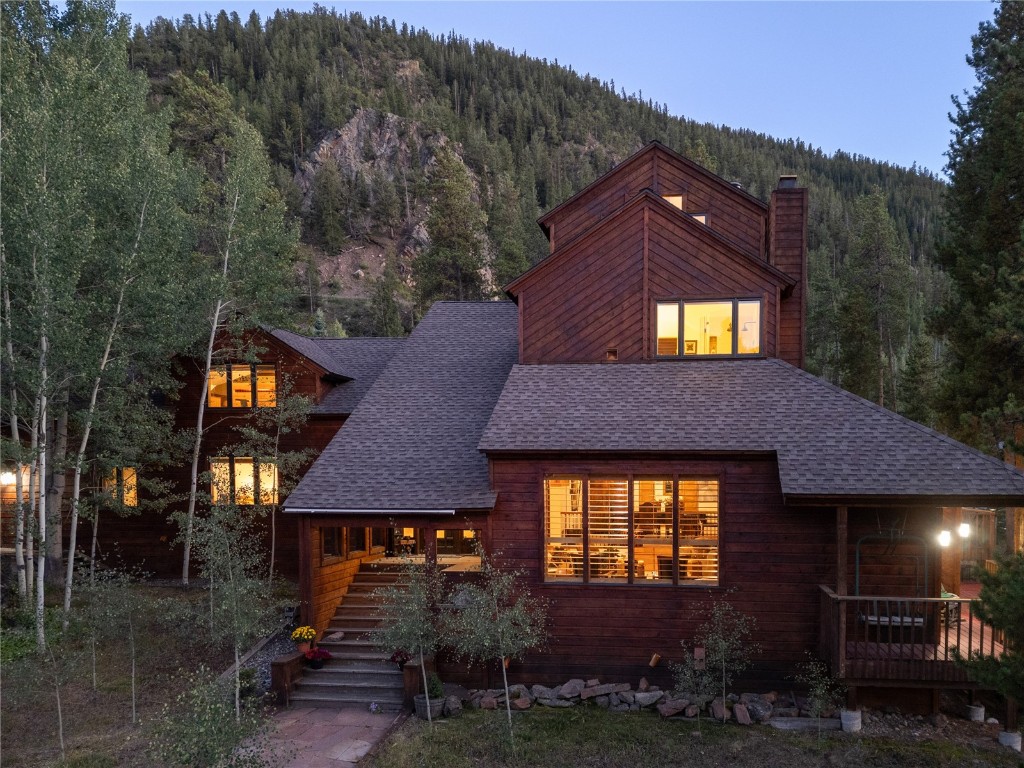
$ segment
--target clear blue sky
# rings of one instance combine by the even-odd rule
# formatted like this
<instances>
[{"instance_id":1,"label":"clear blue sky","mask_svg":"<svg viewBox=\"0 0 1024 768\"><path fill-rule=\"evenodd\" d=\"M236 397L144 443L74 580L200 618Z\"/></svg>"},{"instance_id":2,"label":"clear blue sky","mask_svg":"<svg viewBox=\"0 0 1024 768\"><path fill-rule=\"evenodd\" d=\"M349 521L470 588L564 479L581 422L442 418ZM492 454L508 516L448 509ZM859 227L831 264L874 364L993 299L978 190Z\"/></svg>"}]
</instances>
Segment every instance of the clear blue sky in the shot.
<instances>
[{"instance_id":1,"label":"clear blue sky","mask_svg":"<svg viewBox=\"0 0 1024 768\"><path fill-rule=\"evenodd\" d=\"M941 173L950 136L950 96L975 87L974 73L964 60L980 21L992 19L995 6L983 0L927 1L904 2L351 2L333 5L339 11L358 11L369 17L380 15L441 35L452 31L471 40L489 40L501 47L558 62L664 104L671 113L699 121L803 140L830 153L838 149L905 166L916 165ZM278 7L310 10L312 2L253 2L190 0L138 0L118 3L118 9L144 25L154 18L237 11L244 21L253 9L265 20Z\"/></svg>"}]
</instances>

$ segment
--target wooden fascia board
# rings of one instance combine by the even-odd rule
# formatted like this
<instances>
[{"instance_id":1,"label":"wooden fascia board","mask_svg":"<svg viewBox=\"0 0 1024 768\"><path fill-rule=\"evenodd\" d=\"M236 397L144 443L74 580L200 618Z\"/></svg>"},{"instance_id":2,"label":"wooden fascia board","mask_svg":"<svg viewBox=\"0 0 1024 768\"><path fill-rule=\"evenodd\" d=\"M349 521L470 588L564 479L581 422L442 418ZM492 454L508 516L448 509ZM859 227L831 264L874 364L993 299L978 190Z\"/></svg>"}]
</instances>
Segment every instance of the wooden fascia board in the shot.
<instances>
[{"instance_id":1,"label":"wooden fascia board","mask_svg":"<svg viewBox=\"0 0 1024 768\"><path fill-rule=\"evenodd\" d=\"M729 450L718 451L700 450L662 450L582 449L563 450L559 449L489 449L479 448L481 452L487 455L489 459L524 459L576 461L595 460L642 460L661 461L688 460L775 459L777 453L773 450L751 450L747 451Z\"/></svg>"},{"instance_id":2,"label":"wooden fascia board","mask_svg":"<svg viewBox=\"0 0 1024 768\"><path fill-rule=\"evenodd\" d=\"M284 351L311 369L313 373L328 383L341 383L352 381L353 377L329 371L294 347L261 327L257 329L280 351Z\"/></svg>"},{"instance_id":3,"label":"wooden fascia board","mask_svg":"<svg viewBox=\"0 0 1024 768\"><path fill-rule=\"evenodd\" d=\"M990 495L917 495L867 494L861 495L839 494L835 495L821 494L794 494L783 492L785 505L796 507L828 507L845 506L850 508L869 507L959 507L972 506L995 507L1018 506L1024 504L1024 496Z\"/></svg>"},{"instance_id":4,"label":"wooden fascia board","mask_svg":"<svg viewBox=\"0 0 1024 768\"><path fill-rule=\"evenodd\" d=\"M744 259L772 277L775 281L789 290L795 283L793 278L769 264L739 248L730 240L706 225L701 224L691 216L679 210L649 189L645 189L600 222L563 245L542 261L507 285L503 290L515 301L516 293L526 282L530 282L552 264L560 261L564 254L573 248L584 239L599 237L604 230L611 227L623 216L637 206L648 204L660 207L684 225L691 228L694 234L699 237L712 240L737 257Z\"/></svg>"}]
</instances>

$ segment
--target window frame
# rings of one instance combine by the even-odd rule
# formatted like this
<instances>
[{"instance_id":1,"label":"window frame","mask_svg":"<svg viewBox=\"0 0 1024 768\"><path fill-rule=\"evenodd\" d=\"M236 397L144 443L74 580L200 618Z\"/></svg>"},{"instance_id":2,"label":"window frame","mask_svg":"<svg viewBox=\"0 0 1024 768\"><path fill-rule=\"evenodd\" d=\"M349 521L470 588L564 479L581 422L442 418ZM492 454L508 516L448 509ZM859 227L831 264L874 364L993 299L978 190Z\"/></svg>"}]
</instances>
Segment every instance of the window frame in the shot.
<instances>
[{"instance_id":1,"label":"window frame","mask_svg":"<svg viewBox=\"0 0 1024 768\"><path fill-rule=\"evenodd\" d=\"M243 507L271 507L276 506L280 503L279 488L280 480L276 465L272 462L259 460L255 457L249 456L213 456L209 457L210 487L210 505L216 505L223 504L219 500L215 491L217 487L217 470L214 465L222 464L227 466L229 491L227 504ZM253 474L252 501L238 501L237 496L238 476L237 461L250 462ZM264 467L271 467L273 476L272 490L265 492L262 487L261 477L264 472ZM264 501L264 497L267 492L273 496L271 501Z\"/></svg>"},{"instance_id":2,"label":"window frame","mask_svg":"<svg viewBox=\"0 0 1024 768\"><path fill-rule=\"evenodd\" d=\"M651 314L654 326L651 330L653 357L658 360L697 360L743 358L766 358L766 340L764 332L765 326L764 318L766 303L763 296L746 296L704 297L690 298L667 298L654 300L654 310ZM694 306L702 304L721 304L731 303L731 349L728 353L686 354L685 322L687 305ZM757 318L758 328L758 352L739 352L740 331L739 314L741 304L755 302L758 306ZM675 305L677 309L676 317L677 329L676 352L672 354L663 354L658 352L658 319L660 307Z\"/></svg>"},{"instance_id":3,"label":"window frame","mask_svg":"<svg viewBox=\"0 0 1024 768\"><path fill-rule=\"evenodd\" d=\"M541 533L539 565L541 583L548 585L631 587L635 586L727 589L723 566L722 540L725 494L723 473L647 472L630 472L596 471L592 473L549 473L541 477ZM618 481L624 478L626 483L628 519L626 574L624 579L611 580L593 577L591 573L590 548L590 481ZM671 580L651 579L637 575L635 505L635 482L662 482L670 479L672 483L671 549L672 555L672 576ZM681 485L685 482L715 482L717 486L716 534L714 540L716 571L714 580L684 579L680 551L682 537L680 530L683 500ZM582 526L580 565L581 573L580 577L549 574L548 550L550 538L565 538L548 536L548 511L547 484L550 480L579 481L581 485L580 511Z\"/></svg>"},{"instance_id":4,"label":"window frame","mask_svg":"<svg viewBox=\"0 0 1024 768\"><path fill-rule=\"evenodd\" d=\"M277 393L278 373L276 363L224 363L226 364L211 366L211 373L206 385L206 407L220 411L233 410L243 410L247 411L253 408L275 408L277 404ZM249 395L251 406L234 405L236 373L240 377L247 374L249 378ZM215 404L212 400L212 390L214 373L223 378L225 389L225 405ZM271 397L266 396L268 390L259 388L259 379L261 372L265 375L269 372L273 375L273 385ZM264 395L261 402L261 391Z\"/></svg>"}]
</instances>

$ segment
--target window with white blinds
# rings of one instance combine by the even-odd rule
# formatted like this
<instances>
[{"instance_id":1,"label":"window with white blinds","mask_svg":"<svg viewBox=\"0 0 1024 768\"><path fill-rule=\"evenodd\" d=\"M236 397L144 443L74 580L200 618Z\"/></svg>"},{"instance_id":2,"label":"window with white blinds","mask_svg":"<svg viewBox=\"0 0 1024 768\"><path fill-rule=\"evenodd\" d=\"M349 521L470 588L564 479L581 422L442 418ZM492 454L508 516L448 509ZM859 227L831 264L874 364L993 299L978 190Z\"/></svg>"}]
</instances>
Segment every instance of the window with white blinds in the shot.
<instances>
[{"instance_id":1,"label":"window with white blinds","mask_svg":"<svg viewBox=\"0 0 1024 768\"><path fill-rule=\"evenodd\" d=\"M660 477L550 477L544 480L545 580L566 582L658 585L689 584L712 586L719 584L719 535L720 483L714 478Z\"/></svg>"}]
</instances>

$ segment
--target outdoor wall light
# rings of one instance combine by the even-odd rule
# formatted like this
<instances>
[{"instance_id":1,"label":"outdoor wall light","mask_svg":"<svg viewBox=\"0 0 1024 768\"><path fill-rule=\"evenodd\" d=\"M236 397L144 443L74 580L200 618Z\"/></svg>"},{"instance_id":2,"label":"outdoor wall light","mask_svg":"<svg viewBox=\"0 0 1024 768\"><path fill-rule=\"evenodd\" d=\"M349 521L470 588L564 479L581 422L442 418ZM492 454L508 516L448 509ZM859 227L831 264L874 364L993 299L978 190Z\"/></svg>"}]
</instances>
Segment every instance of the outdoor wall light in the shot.
<instances>
[{"instance_id":1,"label":"outdoor wall light","mask_svg":"<svg viewBox=\"0 0 1024 768\"><path fill-rule=\"evenodd\" d=\"M971 533L971 528L970 524L966 522L961 522L958 528L958 533L961 538L968 538Z\"/></svg>"},{"instance_id":2,"label":"outdoor wall light","mask_svg":"<svg viewBox=\"0 0 1024 768\"><path fill-rule=\"evenodd\" d=\"M14 472L2 472L0 475L0 484L5 486L14 485L16 478Z\"/></svg>"},{"instance_id":3,"label":"outdoor wall light","mask_svg":"<svg viewBox=\"0 0 1024 768\"><path fill-rule=\"evenodd\" d=\"M952 539L952 533L948 530L942 530L938 535L938 542L940 546L944 547L948 547L951 543Z\"/></svg>"}]
</instances>

